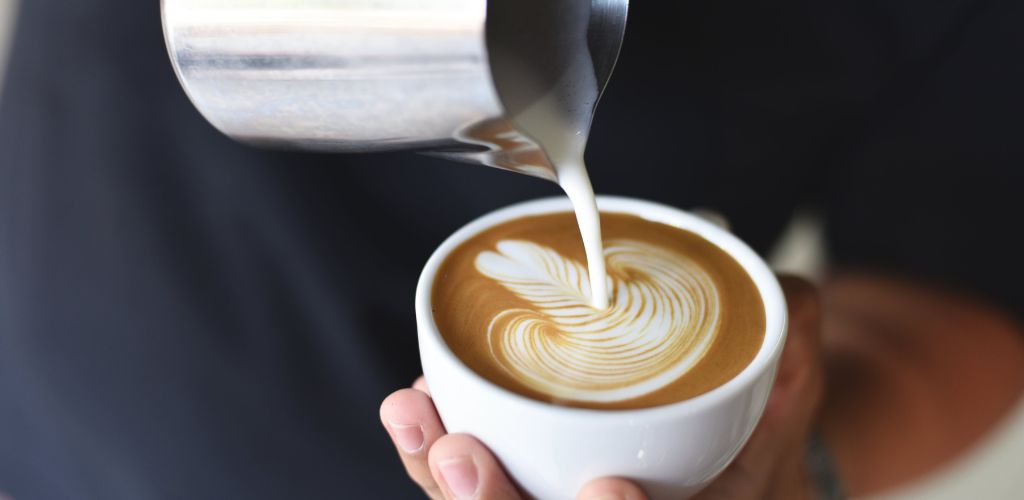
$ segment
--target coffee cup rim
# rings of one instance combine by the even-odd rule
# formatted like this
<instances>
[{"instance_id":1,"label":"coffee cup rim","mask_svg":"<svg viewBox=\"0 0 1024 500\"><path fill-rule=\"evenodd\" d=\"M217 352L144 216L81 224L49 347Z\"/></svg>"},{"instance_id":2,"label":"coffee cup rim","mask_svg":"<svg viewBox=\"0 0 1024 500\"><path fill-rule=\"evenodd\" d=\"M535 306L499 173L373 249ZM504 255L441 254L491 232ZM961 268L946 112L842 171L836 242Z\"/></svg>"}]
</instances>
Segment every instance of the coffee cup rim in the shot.
<instances>
[{"instance_id":1,"label":"coffee cup rim","mask_svg":"<svg viewBox=\"0 0 1024 500\"><path fill-rule=\"evenodd\" d=\"M765 308L765 330L762 343L753 360L739 373L723 384L697 396L666 404L641 408L619 409L602 409L565 406L530 398L496 384L467 366L448 346L435 322L432 305L432 291L437 271L453 250L472 237L490 228L518 218L572 211L571 202L565 197L549 197L520 202L488 213L468 223L447 238L432 254L421 273L416 289L416 314L421 340L436 343L462 376L505 396L509 401L532 409L569 415L597 417L606 416L621 418L692 413L718 404L742 391L759 380L766 370L772 369L774 359L779 356L785 342L788 318L786 301L780 284L766 263L746 244L727 230L694 214L660 203L621 196L599 195L597 201L600 212L628 214L695 233L724 251L737 261L754 282ZM423 326L430 326L424 333Z\"/></svg>"}]
</instances>

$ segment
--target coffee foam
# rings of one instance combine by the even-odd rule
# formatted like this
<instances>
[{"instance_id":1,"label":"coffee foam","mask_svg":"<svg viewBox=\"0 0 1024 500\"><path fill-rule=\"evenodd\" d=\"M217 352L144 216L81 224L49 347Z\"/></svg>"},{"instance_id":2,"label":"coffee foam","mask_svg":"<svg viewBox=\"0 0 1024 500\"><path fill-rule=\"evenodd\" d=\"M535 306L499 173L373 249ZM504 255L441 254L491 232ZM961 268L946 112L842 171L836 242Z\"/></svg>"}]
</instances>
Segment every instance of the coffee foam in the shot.
<instances>
[{"instance_id":1,"label":"coffee foam","mask_svg":"<svg viewBox=\"0 0 1024 500\"><path fill-rule=\"evenodd\" d=\"M626 214L602 213L600 222L605 236L610 306L602 311L591 307L591 283L575 214L562 212L514 219L483 231L454 248L439 268L432 290L433 318L448 347L472 370L502 387L537 400L588 408L640 408L672 403L707 392L734 377L754 358L764 338L765 312L758 290L752 279L728 253L694 233Z\"/></svg>"},{"instance_id":2,"label":"coffee foam","mask_svg":"<svg viewBox=\"0 0 1024 500\"><path fill-rule=\"evenodd\" d=\"M591 308L590 281L585 266L549 248L525 241L505 240L498 242L496 251L481 252L475 262L477 269L534 307L501 311L488 326L488 340L494 361L529 387L552 396L591 402L614 402L635 398L662 388L686 373L702 358L719 329L720 303L717 286L704 270L679 253L632 239L609 240L604 248L608 274L606 289L611 291L611 306L602 310Z\"/></svg>"}]
</instances>

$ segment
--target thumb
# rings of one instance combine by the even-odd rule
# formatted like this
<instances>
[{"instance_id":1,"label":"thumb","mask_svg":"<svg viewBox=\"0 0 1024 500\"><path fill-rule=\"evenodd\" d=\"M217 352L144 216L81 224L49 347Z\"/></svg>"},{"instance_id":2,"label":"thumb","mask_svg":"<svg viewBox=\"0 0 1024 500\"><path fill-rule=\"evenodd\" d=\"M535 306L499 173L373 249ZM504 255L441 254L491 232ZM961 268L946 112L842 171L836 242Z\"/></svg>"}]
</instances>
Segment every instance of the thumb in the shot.
<instances>
[{"instance_id":1,"label":"thumb","mask_svg":"<svg viewBox=\"0 0 1024 500\"><path fill-rule=\"evenodd\" d=\"M583 487L577 496L577 500L646 500L648 498L639 486L627 480L619 478L602 478L590 482Z\"/></svg>"},{"instance_id":2,"label":"thumb","mask_svg":"<svg viewBox=\"0 0 1024 500\"><path fill-rule=\"evenodd\" d=\"M763 418L770 424L776 420L782 420L791 424L797 422L809 424L820 402L824 379L821 346L821 329L822 315L820 298L817 289L808 281L792 276L780 276L779 280L786 297L789 317L786 342L782 354L774 386Z\"/></svg>"}]
</instances>

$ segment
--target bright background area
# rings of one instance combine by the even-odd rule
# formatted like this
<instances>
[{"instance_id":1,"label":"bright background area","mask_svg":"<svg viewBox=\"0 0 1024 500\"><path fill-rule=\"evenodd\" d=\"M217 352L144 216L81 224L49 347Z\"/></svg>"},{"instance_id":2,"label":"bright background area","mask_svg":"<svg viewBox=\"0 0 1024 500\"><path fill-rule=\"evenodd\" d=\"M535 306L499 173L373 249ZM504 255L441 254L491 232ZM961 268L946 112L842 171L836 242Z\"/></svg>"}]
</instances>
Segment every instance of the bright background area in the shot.
<instances>
[{"instance_id":1,"label":"bright background area","mask_svg":"<svg viewBox=\"0 0 1024 500\"><path fill-rule=\"evenodd\" d=\"M0 85L2 85L3 70L5 66L9 38L12 32L13 22L13 17L16 0L0 0Z\"/></svg>"},{"instance_id":2,"label":"bright background area","mask_svg":"<svg viewBox=\"0 0 1024 500\"><path fill-rule=\"evenodd\" d=\"M1024 461L1024 400L1015 412L1006 419L1003 426L993 432L962 459L939 472L932 478L896 494L886 496L883 500L955 500L971 498L989 500L1008 500L1024 498L1024 475L1020 466ZM811 213L797 216L783 240L770 260L776 269L817 278L824 267L820 223ZM2 88L2 79L17 0L0 0L0 88ZM157 1L153 0L125 0L130 1Z\"/></svg>"}]
</instances>

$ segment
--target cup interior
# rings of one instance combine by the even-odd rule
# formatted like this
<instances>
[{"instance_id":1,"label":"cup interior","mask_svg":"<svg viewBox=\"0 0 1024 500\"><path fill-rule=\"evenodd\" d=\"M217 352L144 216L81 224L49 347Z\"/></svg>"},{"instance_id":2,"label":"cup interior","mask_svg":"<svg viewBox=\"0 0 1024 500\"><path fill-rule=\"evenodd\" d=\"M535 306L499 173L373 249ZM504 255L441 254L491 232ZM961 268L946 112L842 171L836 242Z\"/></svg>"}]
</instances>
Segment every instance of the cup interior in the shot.
<instances>
[{"instance_id":1,"label":"cup interior","mask_svg":"<svg viewBox=\"0 0 1024 500\"><path fill-rule=\"evenodd\" d=\"M597 196L599 210L604 213L624 213L692 232L720 248L735 259L751 278L760 293L765 310L766 329L762 343L753 360L737 375L722 385L695 397L664 405L634 409L598 409L567 407L528 398L497 385L466 366L447 345L434 320L431 300L435 276L442 263L463 242L490 228L518 218L571 211L573 207L566 197L546 198L517 204L489 213L467 224L445 240L429 259L421 275L416 291L416 312L421 330L427 325L427 331L421 331L420 336L427 335L429 341L438 343L447 357L464 372L462 376L469 377L527 406L540 406L556 412L614 415L621 418L625 414L641 414L697 411L737 392L752 384L767 370L772 369L772 360L779 355L785 340L787 318L785 298L777 279L764 261L748 246L726 230L698 216L663 204L635 199L611 196Z\"/></svg>"}]
</instances>

